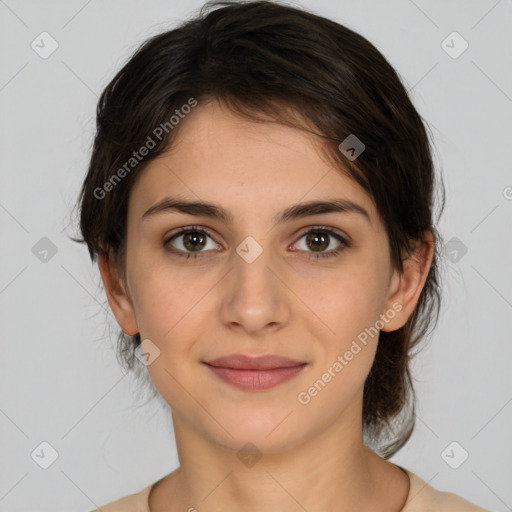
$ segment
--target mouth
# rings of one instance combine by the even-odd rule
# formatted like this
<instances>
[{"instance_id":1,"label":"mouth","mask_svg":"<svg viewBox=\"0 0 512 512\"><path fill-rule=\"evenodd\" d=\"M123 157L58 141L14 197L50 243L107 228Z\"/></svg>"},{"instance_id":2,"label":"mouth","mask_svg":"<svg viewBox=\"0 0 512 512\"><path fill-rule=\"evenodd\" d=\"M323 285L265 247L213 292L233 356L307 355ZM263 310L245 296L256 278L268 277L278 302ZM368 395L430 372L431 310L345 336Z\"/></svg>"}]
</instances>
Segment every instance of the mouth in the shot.
<instances>
[{"instance_id":1,"label":"mouth","mask_svg":"<svg viewBox=\"0 0 512 512\"><path fill-rule=\"evenodd\" d=\"M219 358L204 363L215 375L225 382L240 389L258 391L272 388L291 379L303 370L307 363L276 355L272 355L253 357L247 356L240 354L236 354Z\"/></svg>"}]
</instances>

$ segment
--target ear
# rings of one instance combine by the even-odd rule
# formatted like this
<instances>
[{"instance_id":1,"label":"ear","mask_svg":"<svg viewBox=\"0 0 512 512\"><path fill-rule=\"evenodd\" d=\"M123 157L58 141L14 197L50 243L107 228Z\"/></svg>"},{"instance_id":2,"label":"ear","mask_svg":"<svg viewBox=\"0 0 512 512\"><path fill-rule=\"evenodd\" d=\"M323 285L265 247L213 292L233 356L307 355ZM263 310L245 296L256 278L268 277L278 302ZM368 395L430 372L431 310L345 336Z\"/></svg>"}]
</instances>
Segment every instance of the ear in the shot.
<instances>
[{"instance_id":1,"label":"ear","mask_svg":"<svg viewBox=\"0 0 512 512\"><path fill-rule=\"evenodd\" d=\"M416 241L414 247L413 251L408 257L403 260L403 272L395 269L392 276L385 310L383 313L388 319L381 331L393 331L403 327L413 312L425 283L433 260L435 240L433 235L429 230L423 234L422 239ZM392 318L385 313L390 311L397 313Z\"/></svg>"},{"instance_id":2,"label":"ear","mask_svg":"<svg viewBox=\"0 0 512 512\"><path fill-rule=\"evenodd\" d=\"M112 253L111 251L108 257L103 255L98 255L98 264L102 280L104 284L108 301L120 327L127 335L134 335L139 332L132 303L123 281L119 276Z\"/></svg>"}]
</instances>

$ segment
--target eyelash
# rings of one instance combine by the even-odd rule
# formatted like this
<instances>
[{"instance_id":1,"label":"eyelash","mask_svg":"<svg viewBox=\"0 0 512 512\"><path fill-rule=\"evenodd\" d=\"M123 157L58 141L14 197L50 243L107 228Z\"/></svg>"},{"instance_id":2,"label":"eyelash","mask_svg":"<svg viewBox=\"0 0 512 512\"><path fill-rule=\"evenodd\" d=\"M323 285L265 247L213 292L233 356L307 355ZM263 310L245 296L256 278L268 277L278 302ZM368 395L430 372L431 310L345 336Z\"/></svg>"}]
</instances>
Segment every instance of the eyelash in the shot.
<instances>
[{"instance_id":1,"label":"eyelash","mask_svg":"<svg viewBox=\"0 0 512 512\"><path fill-rule=\"evenodd\" d=\"M319 233L326 234L335 238L342 244L336 248L327 252L323 252L311 253L310 258L316 258L317 261L320 258L329 258L338 256L341 252L350 246L349 242L342 236L330 228L322 226L315 226L300 234L299 240L304 236L310 233ZM171 236L166 238L163 243L166 248L171 241L183 234L192 233L200 233L213 238L209 232L198 226L190 226L181 228ZM194 259L201 257L201 252L191 253L193 252L185 253L182 250L168 249L172 254L188 259L191 257Z\"/></svg>"}]
</instances>

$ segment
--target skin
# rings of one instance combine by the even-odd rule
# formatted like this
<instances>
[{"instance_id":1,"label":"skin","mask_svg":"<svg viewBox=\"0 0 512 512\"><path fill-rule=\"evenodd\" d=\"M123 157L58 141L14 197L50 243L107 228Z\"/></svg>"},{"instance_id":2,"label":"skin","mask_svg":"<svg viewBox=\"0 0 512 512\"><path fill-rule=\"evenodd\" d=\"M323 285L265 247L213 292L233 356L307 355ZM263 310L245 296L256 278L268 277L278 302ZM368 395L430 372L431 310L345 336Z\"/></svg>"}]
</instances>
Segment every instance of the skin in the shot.
<instances>
[{"instance_id":1,"label":"skin","mask_svg":"<svg viewBox=\"0 0 512 512\"><path fill-rule=\"evenodd\" d=\"M149 501L152 512L196 509L200 511L246 511L277 510L288 512L325 510L348 511L400 511L408 495L409 479L399 468L381 458L363 445L362 420L363 386L374 358L378 337L370 338L366 346L305 406L296 397L314 384L351 345L358 335L399 303L401 308L382 330L400 329L414 310L432 261L433 243L428 237L405 262L403 274L392 267L385 228L371 199L358 184L327 162L321 152L319 138L304 131L274 123L257 123L237 116L216 102L201 104L180 122L178 137L167 153L151 162L139 176L132 189L129 200L125 283L111 258L99 258L99 267L111 307L123 332L151 340L161 353L147 368L156 387L172 409L180 467L153 486ZM277 354L309 363L295 378L265 391L242 391L222 381L202 362L233 353L256 355ZM343 197L366 209L370 218L354 212L320 214L276 224L271 218L294 203ZM149 208L168 195L218 203L234 215L234 223L170 210L141 218ZM195 253L183 235L163 244L178 228L195 225L210 231L211 236L202 237L198 259L178 257L171 250ZM337 256L317 259L316 254L337 249L342 243L330 235L321 250L308 240L307 232L318 233L318 226L330 227L350 240ZM248 236L253 237L264 251L250 264L235 249ZM249 441L263 454L251 468L241 463L236 452Z\"/></svg>"}]
</instances>

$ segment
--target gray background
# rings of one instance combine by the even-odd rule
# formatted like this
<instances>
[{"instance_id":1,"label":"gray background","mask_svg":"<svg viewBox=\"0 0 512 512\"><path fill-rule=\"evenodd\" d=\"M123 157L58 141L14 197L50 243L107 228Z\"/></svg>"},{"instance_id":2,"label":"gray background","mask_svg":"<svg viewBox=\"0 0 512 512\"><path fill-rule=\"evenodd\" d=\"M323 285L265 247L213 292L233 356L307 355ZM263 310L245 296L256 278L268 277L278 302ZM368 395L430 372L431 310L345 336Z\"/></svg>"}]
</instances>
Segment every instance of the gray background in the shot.
<instances>
[{"instance_id":1,"label":"gray background","mask_svg":"<svg viewBox=\"0 0 512 512\"><path fill-rule=\"evenodd\" d=\"M85 511L143 488L178 467L172 427L164 406L158 402L138 408L135 384L119 368L113 349L117 327L107 309L97 270L91 265L86 249L66 237L76 234L70 216L87 166L94 126L95 107L100 92L140 42L188 15L202 2L180 1L26 1L0 0L0 237L0 301L1 343L0 376L0 511ZM408 445L392 460L415 472L437 489L449 490L494 511L512 510L512 388L511 383L512 253L511 218L512 202L511 145L512 125L512 4L511 0L449 1L307 1L301 4L346 25L370 39L396 67L412 94L415 105L434 130L437 158L447 186L447 206L440 228L448 246L445 274L445 303L439 326L413 365L419 404L416 430ZM56 51L44 60L30 45L45 30L59 43ZM39 445L46 440L59 454L47 470L33 460L48 461L52 451ZM463 47L461 39L445 38L455 30L470 44L465 53L453 58ZM464 449L470 456L456 469L451 468L463 459ZM444 450L455 440L458 446Z\"/></svg>"}]
</instances>

